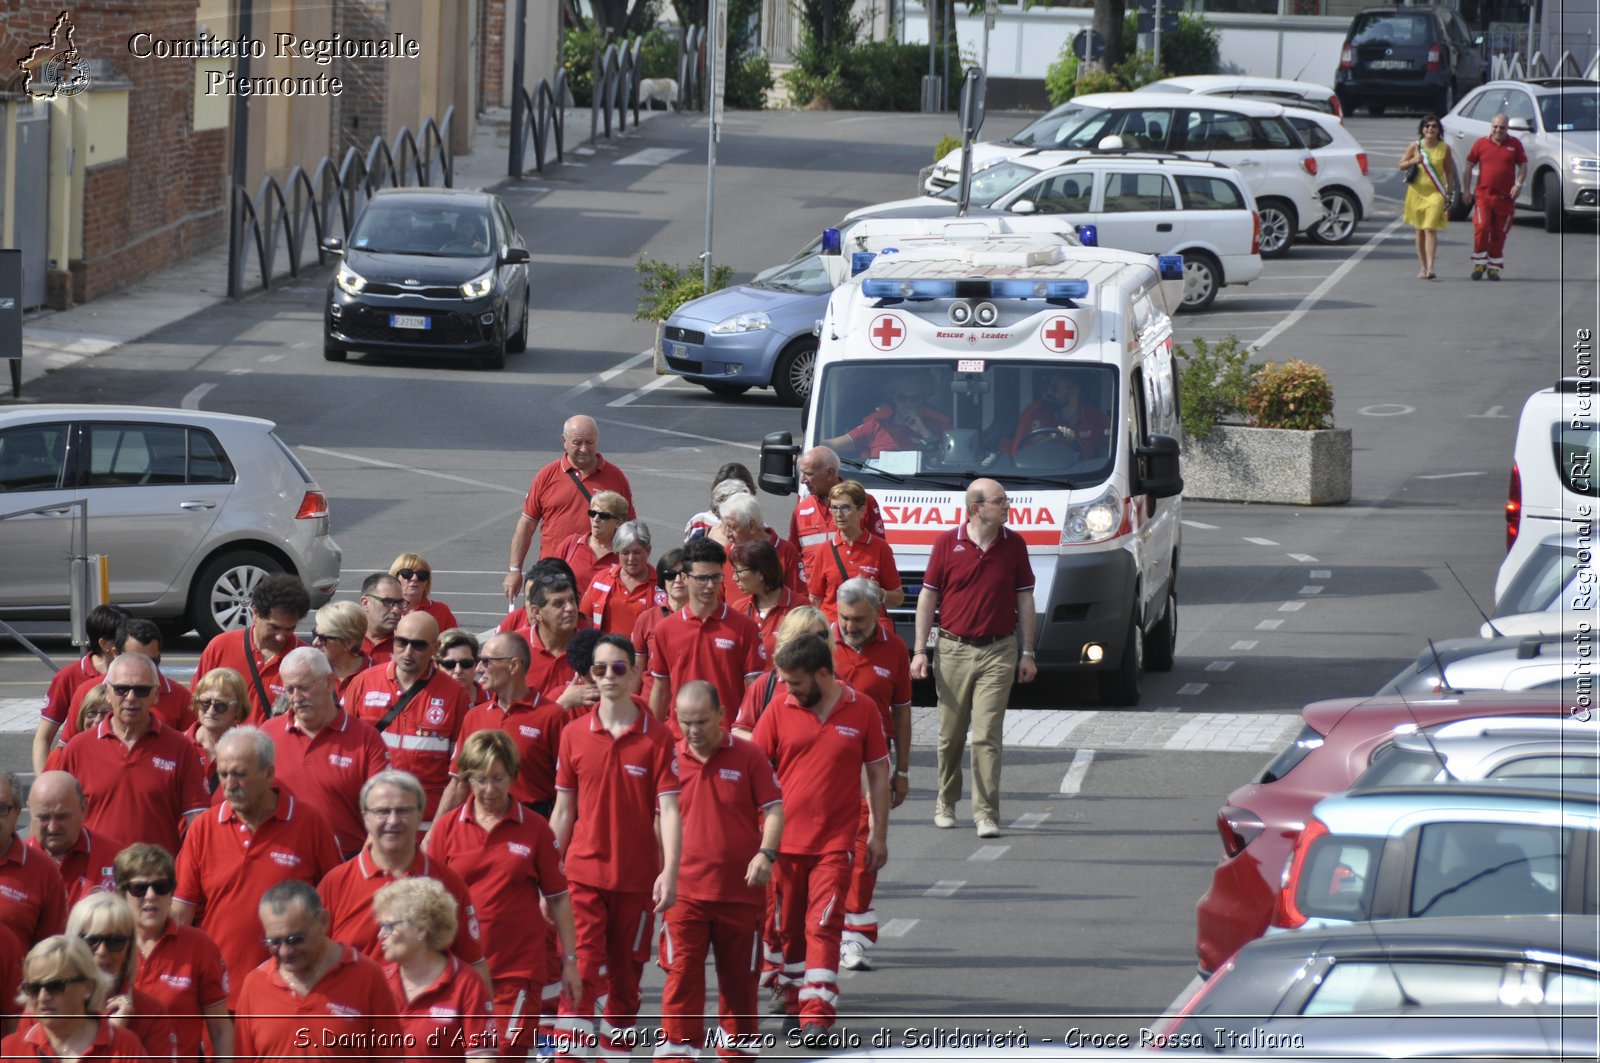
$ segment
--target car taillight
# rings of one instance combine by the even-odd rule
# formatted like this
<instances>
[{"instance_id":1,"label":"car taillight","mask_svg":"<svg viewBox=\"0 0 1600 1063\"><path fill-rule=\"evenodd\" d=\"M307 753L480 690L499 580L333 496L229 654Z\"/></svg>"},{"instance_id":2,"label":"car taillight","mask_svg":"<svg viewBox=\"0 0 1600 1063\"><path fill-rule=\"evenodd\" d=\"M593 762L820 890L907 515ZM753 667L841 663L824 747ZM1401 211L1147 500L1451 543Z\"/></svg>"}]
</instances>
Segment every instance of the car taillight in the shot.
<instances>
[{"instance_id":1,"label":"car taillight","mask_svg":"<svg viewBox=\"0 0 1600 1063\"><path fill-rule=\"evenodd\" d=\"M1366 153L1362 152L1357 154L1356 158L1360 172L1364 176L1368 175L1368 157Z\"/></svg>"},{"instance_id":2,"label":"car taillight","mask_svg":"<svg viewBox=\"0 0 1600 1063\"><path fill-rule=\"evenodd\" d=\"M1328 98L1328 102L1331 108L1331 112L1340 119L1342 125L1343 115L1342 106L1337 95L1333 95Z\"/></svg>"},{"instance_id":3,"label":"car taillight","mask_svg":"<svg viewBox=\"0 0 1600 1063\"><path fill-rule=\"evenodd\" d=\"M1284 872L1280 890L1275 902L1272 924L1279 927L1296 928L1307 922L1307 917L1298 907L1295 895L1309 850L1317 839L1329 833L1327 826L1313 816L1296 839L1292 855Z\"/></svg>"},{"instance_id":4,"label":"car taillight","mask_svg":"<svg viewBox=\"0 0 1600 1063\"><path fill-rule=\"evenodd\" d=\"M1259 213L1253 212L1252 216L1253 220L1253 229L1250 254L1255 255L1259 254L1260 250L1261 228Z\"/></svg>"},{"instance_id":5,"label":"car taillight","mask_svg":"<svg viewBox=\"0 0 1600 1063\"><path fill-rule=\"evenodd\" d=\"M1263 832L1265 825L1261 818L1247 809L1231 805L1220 808L1217 818L1217 826L1226 853L1230 858L1236 856L1248 846Z\"/></svg>"},{"instance_id":6,"label":"car taillight","mask_svg":"<svg viewBox=\"0 0 1600 1063\"><path fill-rule=\"evenodd\" d=\"M1339 67L1340 70L1347 70L1353 68L1353 49L1348 43L1341 48Z\"/></svg>"},{"instance_id":7,"label":"car taillight","mask_svg":"<svg viewBox=\"0 0 1600 1063\"><path fill-rule=\"evenodd\" d=\"M1308 174L1314 177L1318 171L1318 165L1313 155L1308 155L1302 159L1302 166Z\"/></svg>"},{"instance_id":8,"label":"car taillight","mask_svg":"<svg viewBox=\"0 0 1600 1063\"><path fill-rule=\"evenodd\" d=\"M296 519L310 519L327 517L329 510L327 497L321 491L307 491L303 498L296 515Z\"/></svg>"},{"instance_id":9,"label":"car taillight","mask_svg":"<svg viewBox=\"0 0 1600 1063\"><path fill-rule=\"evenodd\" d=\"M1506 549L1508 553L1512 547L1520 531L1521 503L1520 471L1515 461L1509 478L1508 499L1505 506L1506 528Z\"/></svg>"},{"instance_id":10,"label":"car taillight","mask_svg":"<svg viewBox=\"0 0 1600 1063\"><path fill-rule=\"evenodd\" d=\"M1442 51L1441 44L1435 42L1429 49L1427 56L1427 72L1438 72L1441 68L1441 59Z\"/></svg>"}]
</instances>

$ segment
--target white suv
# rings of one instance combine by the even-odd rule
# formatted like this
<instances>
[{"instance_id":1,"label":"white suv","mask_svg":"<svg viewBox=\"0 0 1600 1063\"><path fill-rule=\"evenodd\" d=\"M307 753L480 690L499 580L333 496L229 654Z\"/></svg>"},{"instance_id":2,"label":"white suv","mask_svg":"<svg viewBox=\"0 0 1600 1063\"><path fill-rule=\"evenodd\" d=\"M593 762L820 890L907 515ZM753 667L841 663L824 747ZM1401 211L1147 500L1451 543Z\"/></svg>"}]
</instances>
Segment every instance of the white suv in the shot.
<instances>
[{"instance_id":1,"label":"white suv","mask_svg":"<svg viewBox=\"0 0 1600 1063\"><path fill-rule=\"evenodd\" d=\"M1523 407L1516 440L1506 508L1507 553L1496 580L1495 597L1498 602L1512 579L1545 540L1575 534L1593 535L1597 513L1596 460L1600 458L1600 445L1595 438L1600 422L1593 411L1599 397L1593 379L1564 378L1555 386L1533 393Z\"/></svg>"},{"instance_id":2,"label":"white suv","mask_svg":"<svg viewBox=\"0 0 1600 1063\"><path fill-rule=\"evenodd\" d=\"M1318 164L1282 106L1247 99L1152 92L1091 94L1080 96L1055 109L1006 140L973 145L974 169L1037 149L1093 149L1106 136L1116 134L1129 149L1174 152L1221 163L1239 170L1255 199L1262 226L1260 254L1267 259L1287 254L1297 233L1318 224L1325 213L1315 178ZM924 189L934 195L958 181L961 155L959 148L938 162L929 173Z\"/></svg>"}]
</instances>

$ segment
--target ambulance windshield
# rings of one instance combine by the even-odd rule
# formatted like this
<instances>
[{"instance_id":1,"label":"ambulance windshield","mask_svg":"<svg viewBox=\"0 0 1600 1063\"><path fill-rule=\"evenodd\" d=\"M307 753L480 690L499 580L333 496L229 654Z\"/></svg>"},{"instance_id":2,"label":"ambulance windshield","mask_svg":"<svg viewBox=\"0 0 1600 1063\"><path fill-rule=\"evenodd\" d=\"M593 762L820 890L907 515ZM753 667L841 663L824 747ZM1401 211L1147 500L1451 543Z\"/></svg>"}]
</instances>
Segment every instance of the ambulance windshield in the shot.
<instances>
[{"instance_id":1,"label":"ambulance windshield","mask_svg":"<svg viewBox=\"0 0 1600 1063\"><path fill-rule=\"evenodd\" d=\"M818 383L816 440L838 451L848 476L875 483L919 480L939 484L980 475L1088 487L1108 478L1117 444L1117 372L1112 366L1036 361L939 358L889 363L853 360L830 365Z\"/></svg>"}]
</instances>

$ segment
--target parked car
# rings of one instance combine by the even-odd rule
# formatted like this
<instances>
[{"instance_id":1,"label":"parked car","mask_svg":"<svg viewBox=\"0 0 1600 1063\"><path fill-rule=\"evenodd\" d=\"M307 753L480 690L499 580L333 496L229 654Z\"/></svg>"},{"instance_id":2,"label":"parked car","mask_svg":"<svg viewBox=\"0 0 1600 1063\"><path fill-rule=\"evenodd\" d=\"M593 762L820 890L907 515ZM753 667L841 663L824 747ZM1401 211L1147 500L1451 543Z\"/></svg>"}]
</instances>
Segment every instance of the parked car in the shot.
<instances>
[{"instance_id":1,"label":"parked car","mask_svg":"<svg viewBox=\"0 0 1600 1063\"><path fill-rule=\"evenodd\" d=\"M1316 184L1317 161L1287 117L1286 107L1240 98L1145 92L1091 94L1075 97L1006 140L973 145L973 167L981 167L1037 149L1091 150L1112 134L1129 150L1173 152L1230 166L1244 176L1261 217L1261 257L1269 259L1288 254L1297 233L1320 222L1324 212ZM961 155L959 148L944 157L930 170L923 191L934 195L958 181Z\"/></svg>"},{"instance_id":2,"label":"parked car","mask_svg":"<svg viewBox=\"0 0 1600 1063\"><path fill-rule=\"evenodd\" d=\"M1261 935L1269 925L1291 849L1316 801L1345 789L1396 736L1450 721L1480 716L1565 715L1565 701L1554 693L1493 693L1464 694L1426 699L1399 697L1343 699L1313 703L1302 710L1303 726L1296 738L1255 780L1233 791L1217 814L1217 825L1223 848L1209 888L1197 904L1197 954L1201 972L1211 972L1247 942Z\"/></svg>"},{"instance_id":3,"label":"parked car","mask_svg":"<svg viewBox=\"0 0 1600 1063\"><path fill-rule=\"evenodd\" d=\"M1186 275L1181 309L1194 312L1209 307L1223 286L1248 283L1261 275L1260 220L1242 175L1220 164L1175 155L1110 151L1093 153L1040 151L994 162L972 176L969 204L991 211L1021 214L1051 214L1079 228L1094 225L1098 245L1156 255L1181 254ZM857 209L846 218L883 217L905 212L954 215L960 190L953 185L941 193Z\"/></svg>"},{"instance_id":4,"label":"parked car","mask_svg":"<svg viewBox=\"0 0 1600 1063\"><path fill-rule=\"evenodd\" d=\"M1547 611L1563 614L1580 614L1593 618L1596 601L1596 575L1593 562L1594 538L1591 531L1577 534L1551 534L1506 556L1497 575L1495 607L1491 620L1504 616Z\"/></svg>"},{"instance_id":5,"label":"parked car","mask_svg":"<svg viewBox=\"0 0 1600 1063\"><path fill-rule=\"evenodd\" d=\"M1464 98L1442 120L1445 137L1460 170L1473 143L1488 134L1491 117L1500 112L1508 116L1511 135L1520 139L1529 158L1527 178L1515 202L1519 207L1541 212L1547 232L1561 232L1569 215L1595 216L1600 213L1600 100L1593 81L1577 79L1543 79L1532 81L1492 81Z\"/></svg>"},{"instance_id":6,"label":"parked car","mask_svg":"<svg viewBox=\"0 0 1600 1063\"><path fill-rule=\"evenodd\" d=\"M322 246L343 256L329 287L325 315L324 358L341 363L351 350L397 353L435 353L474 358L490 369L503 368L507 352L520 352L528 345L529 287L527 246L500 198L488 193L442 188L396 188L376 192L357 219L346 244L334 237L324 238Z\"/></svg>"},{"instance_id":7,"label":"parked car","mask_svg":"<svg viewBox=\"0 0 1600 1063\"><path fill-rule=\"evenodd\" d=\"M1510 691L1554 689L1593 673L1593 662L1574 653L1570 633L1557 632L1552 634L1510 635L1440 640L1422 648L1414 660L1375 693L1379 696L1431 697L1468 691Z\"/></svg>"},{"instance_id":8,"label":"parked car","mask_svg":"<svg viewBox=\"0 0 1600 1063\"><path fill-rule=\"evenodd\" d=\"M1366 105L1372 114L1381 116L1388 107L1404 105L1442 115L1451 110L1459 97L1485 81L1486 61L1479 45L1458 12L1448 7L1412 7L1378 6L1360 9L1353 17L1341 50L1335 85L1345 115L1353 114L1357 106Z\"/></svg>"},{"instance_id":9,"label":"parked car","mask_svg":"<svg viewBox=\"0 0 1600 1063\"><path fill-rule=\"evenodd\" d=\"M249 592L266 574L288 572L304 581L316 606L331 598L338 586L341 552L330 533L328 498L267 420L196 411L128 406L35 405L0 410L0 511L40 510L0 521L0 614L9 619L66 619L70 614L68 567L72 555L108 555L110 601L179 633L193 628L204 638L246 623ZM69 503L87 502L87 539L78 537L78 518Z\"/></svg>"},{"instance_id":10,"label":"parked car","mask_svg":"<svg viewBox=\"0 0 1600 1063\"><path fill-rule=\"evenodd\" d=\"M1165 78L1142 85L1134 91L1147 92L1190 93L1198 95L1248 98L1280 104L1287 107L1310 109L1341 118L1343 112L1336 93L1325 85L1295 80L1226 74L1224 75L1190 75Z\"/></svg>"},{"instance_id":11,"label":"parked car","mask_svg":"<svg viewBox=\"0 0 1600 1063\"><path fill-rule=\"evenodd\" d=\"M1399 737L1350 785L1352 790L1434 783L1521 779L1525 780L1594 777L1600 772L1600 733L1592 720L1566 717L1490 717L1457 721Z\"/></svg>"},{"instance_id":12,"label":"parked car","mask_svg":"<svg viewBox=\"0 0 1600 1063\"><path fill-rule=\"evenodd\" d=\"M1399 920L1305 930L1254 941L1230 958L1157 1033L1161 1043L1184 1049L1273 1057L1291 1053L1337 1058L1380 1056L1395 1058L1594 1058L1596 1001L1600 994L1600 954L1592 928L1559 916L1532 915Z\"/></svg>"},{"instance_id":13,"label":"parked car","mask_svg":"<svg viewBox=\"0 0 1600 1063\"><path fill-rule=\"evenodd\" d=\"M1321 220L1304 231L1313 239L1322 244L1342 244L1351 239L1359 223L1371 213L1375 191L1368 173L1368 156L1362 146L1335 115L1308 111L1297 106L1287 112L1288 120L1302 136L1317 162L1316 184L1325 212Z\"/></svg>"}]
</instances>

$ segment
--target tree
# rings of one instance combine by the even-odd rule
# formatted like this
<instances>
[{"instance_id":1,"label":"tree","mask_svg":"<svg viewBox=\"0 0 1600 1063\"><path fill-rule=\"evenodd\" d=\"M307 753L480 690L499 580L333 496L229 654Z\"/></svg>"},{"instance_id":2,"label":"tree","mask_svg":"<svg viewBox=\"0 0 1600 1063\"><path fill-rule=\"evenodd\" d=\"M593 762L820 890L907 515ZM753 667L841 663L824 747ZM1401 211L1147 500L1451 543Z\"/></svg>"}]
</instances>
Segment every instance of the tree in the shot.
<instances>
[{"instance_id":1,"label":"tree","mask_svg":"<svg viewBox=\"0 0 1600 1063\"><path fill-rule=\"evenodd\" d=\"M1105 50L1101 64L1104 69L1109 71L1122 61L1125 55L1124 26L1126 15L1126 0L1095 0L1092 28L1105 41Z\"/></svg>"}]
</instances>

